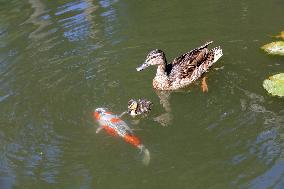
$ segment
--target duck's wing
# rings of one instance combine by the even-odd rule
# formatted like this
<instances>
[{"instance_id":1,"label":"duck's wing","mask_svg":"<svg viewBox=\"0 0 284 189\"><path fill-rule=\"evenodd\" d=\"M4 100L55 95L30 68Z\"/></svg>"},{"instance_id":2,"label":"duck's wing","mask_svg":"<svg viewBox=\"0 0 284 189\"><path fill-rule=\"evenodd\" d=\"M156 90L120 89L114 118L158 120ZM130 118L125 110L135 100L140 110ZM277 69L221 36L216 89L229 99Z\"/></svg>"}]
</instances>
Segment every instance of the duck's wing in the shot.
<instances>
[{"instance_id":1,"label":"duck's wing","mask_svg":"<svg viewBox=\"0 0 284 189\"><path fill-rule=\"evenodd\" d=\"M180 78L180 79L188 77L200 64L206 60L209 52L208 48L207 48L209 44L213 43L213 41L209 41L211 42L206 42L205 44L186 53L174 59L172 63L172 69L170 74L170 78Z\"/></svg>"},{"instance_id":2,"label":"duck's wing","mask_svg":"<svg viewBox=\"0 0 284 189\"><path fill-rule=\"evenodd\" d=\"M172 66L179 65L177 64L189 63L196 59L202 58L202 54L203 54L205 50L209 50L206 48L212 43L214 42L212 41L208 41L210 42L207 42L203 45L188 52L183 54L183 55L180 56L175 58L172 63Z\"/></svg>"}]
</instances>

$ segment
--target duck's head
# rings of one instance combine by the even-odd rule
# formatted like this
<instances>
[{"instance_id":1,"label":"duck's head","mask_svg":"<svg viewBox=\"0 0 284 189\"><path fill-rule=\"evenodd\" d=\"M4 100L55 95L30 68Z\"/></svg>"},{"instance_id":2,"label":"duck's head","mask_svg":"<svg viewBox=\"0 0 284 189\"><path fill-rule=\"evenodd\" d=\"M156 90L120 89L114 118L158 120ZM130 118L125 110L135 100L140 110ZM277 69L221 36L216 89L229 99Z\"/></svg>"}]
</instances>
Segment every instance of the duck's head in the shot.
<instances>
[{"instance_id":1,"label":"duck's head","mask_svg":"<svg viewBox=\"0 0 284 189\"><path fill-rule=\"evenodd\" d=\"M136 68L137 71L141 71L148 67L148 66L152 65L156 65L165 64L166 62L166 60L165 55L163 51L158 49L157 49L150 51L147 56L145 62L143 64Z\"/></svg>"}]
</instances>

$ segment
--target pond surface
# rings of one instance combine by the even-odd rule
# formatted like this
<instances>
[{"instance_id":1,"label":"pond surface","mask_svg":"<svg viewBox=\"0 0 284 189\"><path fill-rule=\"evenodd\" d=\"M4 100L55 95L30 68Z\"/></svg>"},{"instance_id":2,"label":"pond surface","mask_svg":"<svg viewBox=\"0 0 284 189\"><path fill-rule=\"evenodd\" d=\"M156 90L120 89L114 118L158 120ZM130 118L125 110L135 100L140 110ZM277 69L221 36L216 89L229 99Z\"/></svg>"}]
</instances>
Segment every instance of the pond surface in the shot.
<instances>
[{"instance_id":1,"label":"pond surface","mask_svg":"<svg viewBox=\"0 0 284 189\"><path fill-rule=\"evenodd\" d=\"M267 188L284 189L284 101L280 98L270 97L262 87L262 81L270 75L284 71L283 57L266 55L259 47L274 40L271 36L279 33L283 28L284 7L283 0L258 1L254 0L227 1L223 0L190 1L186 0L172 1L88 0L58 1L36 0L0 0L0 7L0 188L64 188L68 189L111 188L124 189L131 188L192 188L196 189L247 188L258 189ZM169 60L185 52L202 44L209 40L214 40L212 47L221 45L224 55L207 75L208 93L203 93L199 81L186 89L167 94L166 98L152 88L152 79L155 74L155 68L150 68L142 72L136 72L135 68L142 63L150 50L157 48L164 50ZM151 112L147 117L134 119L126 116L124 120L131 126L151 153L151 162L147 167L141 163L139 151L121 140L108 136L103 132L95 134L97 124L93 122L92 111L98 107L107 107L117 114L125 110L129 99L142 97L151 100L154 104Z\"/></svg>"}]
</instances>

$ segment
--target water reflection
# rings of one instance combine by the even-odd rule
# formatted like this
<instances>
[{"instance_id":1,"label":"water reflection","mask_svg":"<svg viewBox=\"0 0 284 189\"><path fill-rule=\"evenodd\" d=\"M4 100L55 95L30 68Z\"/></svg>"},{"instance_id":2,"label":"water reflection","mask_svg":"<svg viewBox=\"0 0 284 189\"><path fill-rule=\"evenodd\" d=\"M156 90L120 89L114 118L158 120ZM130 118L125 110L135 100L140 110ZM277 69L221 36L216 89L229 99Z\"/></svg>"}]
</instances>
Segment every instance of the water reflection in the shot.
<instances>
[{"instance_id":1,"label":"water reflection","mask_svg":"<svg viewBox=\"0 0 284 189\"><path fill-rule=\"evenodd\" d=\"M58 7L55 16L60 17L65 16L63 15L68 15L68 17L60 19L57 23L60 23L65 30L63 35L70 41L74 41L83 40L91 35L94 35L92 31L90 30L95 29L93 23L95 23L93 19L92 13L95 12L98 7L98 6L94 5L92 1L88 0L85 1L81 0L83 1L73 2L67 3L63 5ZM75 11L78 12L82 12L81 13L70 16L68 14L75 12Z\"/></svg>"},{"instance_id":2,"label":"water reflection","mask_svg":"<svg viewBox=\"0 0 284 189\"><path fill-rule=\"evenodd\" d=\"M75 167L71 158L76 159L77 155L82 153L83 146L77 149L74 157L72 147L66 148L66 146L71 145L70 134L61 131L65 126L66 132L71 127L77 128L81 119L77 111L72 113L72 108L78 110L79 106L71 103L76 98L82 100L78 90L85 80L83 72L89 74L99 76L99 66L106 59L97 53L94 61L89 60L92 56L86 56L103 47L102 41L111 41L114 30L112 22L116 19L116 12L112 4L117 1L105 1L94 2L90 0L74 1L63 4L56 2L49 3L41 0L30 0L27 2L31 13L20 26L24 31L12 31L6 32L1 30L1 41L11 38L16 32L20 37L16 38L22 44L17 47L17 52L10 48L11 44L0 43L2 48L7 48L9 59L1 55L1 93L0 100L2 111L1 119L3 126L0 132L1 146L0 150L1 162L0 167L1 171L0 186L8 189L22 186L26 188L34 188L35 185L44 187L50 184L63 183L62 178L68 179L73 178L78 179L78 188L83 187L90 188L92 177L88 166L85 162L77 161ZM86 106L81 109L89 118L89 112L85 112ZM79 41L85 41L80 45L73 44ZM26 3L19 1L19 6ZM2 94L4 90L10 92ZM87 59L90 64L86 66ZM27 33L28 39L23 34ZM68 106L69 111L64 110ZM2 58L5 60L2 65ZM67 167L72 164L72 168ZM66 173L67 169L71 173Z\"/></svg>"},{"instance_id":3,"label":"water reflection","mask_svg":"<svg viewBox=\"0 0 284 189\"><path fill-rule=\"evenodd\" d=\"M239 120L239 125L247 127L257 125L256 129L261 131L255 132L255 137L250 137L251 139L247 141L242 141L240 145L244 145L245 149L245 152L235 155L232 159L232 163L236 166L240 166L249 162L251 162L251 160L255 160L251 165L252 172L247 172L247 170L243 170L239 175L236 183L242 183L242 180L248 177L254 176L257 177L247 184L245 183L246 187L253 188L268 188L274 186L280 186L279 183L283 183L283 179L275 175L282 175L284 171L280 171L283 163L281 157L283 153L283 146L284 142L283 133L284 116L282 112L276 113L269 110L265 107L267 104L263 96L250 92L250 91L239 88L243 93L246 97L240 99L241 111L243 111L242 115ZM255 167L259 167L258 164L263 165L273 165L270 170L259 176L259 171L252 169ZM274 174L276 177L272 177Z\"/></svg>"},{"instance_id":4,"label":"water reflection","mask_svg":"<svg viewBox=\"0 0 284 189\"><path fill-rule=\"evenodd\" d=\"M154 118L154 121L156 121L161 124L159 125L166 126L167 126L171 124L173 118L171 110L170 97L172 92L170 91L161 91L155 90L156 93L160 100L160 104L162 105L166 112Z\"/></svg>"},{"instance_id":5,"label":"water reflection","mask_svg":"<svg viewBox=\"0 0 284 189\"><path fill-rule=\"evenodd\" d=\"M250 184L249 184L244 187L248 187L252 189L271 188L278 189L282 189L284 185L284 176L283 178L284 172L284 161L282 160L278 160L280 161L276 161L274 165L267 171L265 171L265 173L259 176L251 181Z\"/></svg>"},{"instance_id":6,"label":"water reflection","mask_svg":"<svg viewBox=\"0 0 284 189\"><path fill-rule=\"evenodd\" d=\"M48 35L51 32L45 31L48 26L52 24L51 20L50 19L50 15L48 14L49 10L46 8L45 4L40 1L42 0L28 0L28 1L31 5L34 11L30 16L31 17L22 24L27 24L31 23L37 26L36 30L30 33L29 36L30 38L35 39L40 39Z\"/></svg>"}]
</instances>

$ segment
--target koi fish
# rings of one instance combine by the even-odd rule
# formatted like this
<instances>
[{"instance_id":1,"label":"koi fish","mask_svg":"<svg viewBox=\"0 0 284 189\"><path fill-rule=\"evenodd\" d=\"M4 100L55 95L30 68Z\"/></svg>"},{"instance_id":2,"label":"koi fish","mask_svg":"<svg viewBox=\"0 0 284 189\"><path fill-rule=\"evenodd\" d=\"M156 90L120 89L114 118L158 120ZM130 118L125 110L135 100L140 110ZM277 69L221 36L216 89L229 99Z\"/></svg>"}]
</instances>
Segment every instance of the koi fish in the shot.
<instances>
[{"instance_id":1,"label":"koi fish","mask_svg":"<svg viewBox=\"0 0 284 189\"><path fill-rule=\"evenodd\" d=\"M133 131L129 127L120 117L110 112L105 108L98 108L94 111L93 115L99 124L99 127L97 128L96 133L98 133L102 130L105 130L109 135L121 137L124 141L132 145L141 151L144 155L142 159L142 162L146 165L148 165L150 161L150 153L148 149L143 145L138 137L134 135Z\"/></svg>"}]
</instances>

